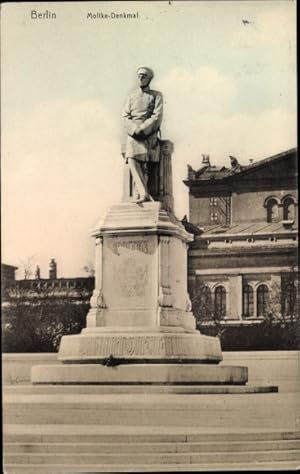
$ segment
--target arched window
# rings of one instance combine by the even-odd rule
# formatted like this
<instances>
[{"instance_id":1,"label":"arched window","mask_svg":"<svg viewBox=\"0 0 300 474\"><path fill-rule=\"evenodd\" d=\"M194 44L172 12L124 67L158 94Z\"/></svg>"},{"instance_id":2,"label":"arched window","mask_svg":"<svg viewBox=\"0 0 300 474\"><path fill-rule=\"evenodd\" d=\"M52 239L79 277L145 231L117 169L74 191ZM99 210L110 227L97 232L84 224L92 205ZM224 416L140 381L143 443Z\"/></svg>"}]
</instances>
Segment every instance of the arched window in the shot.
<instances>
[{"instance_id":1,"label":"arched window","mask_svg":"<svg viewBox=\"0 0 300 474\"><path fill-rule=\"evenodd\" d=\"M282 301L282 313L285 315L290 316L294 315L296 307L296 289L294 284L292 283L291 283L287 285L284 289Z\"/></svg>"},{"instance_id":2,"label":"arched window","mask_svg":"<svg viewBox=\"0 0 300 474\"><path fill-rule=\"evenodd\" d=\"M219 286L215 289L214 298L214 312L216 317L220 319L225 317L226 315L226 291L224 287L225 286Z\"/></svg>"},{"instance_id":3,"label":"arched window","mask_svg":"<svg viewBox=\"0 0 300 474\"><path fill-rule=\"evenodd\" d=\"M257 316L259 317L264 316L267 314L269 301L269 290L267 286L268 285L262 284L258 287L257 292Z\"/></svg>"},{"instance_id":4,"label":"arched window","mask_svg":"<svg viewBox=\"0 0 300 474\"><path fill-rule=\"evenodd\" d=\"M207 285L200 281L196 286L192 294L192 298L193 310L198 322L203 321L207 321L211 320L213 315L212 312L213 309L212 304L212 294L210 289Z\"/></svg>"},{"instance_id":5,"label":"arched window","mask_svg":"<svg viewBox=\"0 0 300 474\"><path fill-rule=\"evenodd\" d=\"M279 209L277 200L274 198L270 198L272 199L269 199L266 205L267 211L267 221L268 223L277 222L279 221Z\"/></svg>"},{"instance_id":6,"label":"arched window","mask_svg":"<svg viewBox=\"0 0 300 474\"><path fill-rule=\"evenodd\" d=\"M248 317L252 317L254 314L254 295L253 288L249 285L248 284L243 287L243 317L247 318Z\"/></svg>"},{"instance_id":7,"label":"arched window","mask_svg":"<svg viewBox=\"0 0 300 474\"><path fill-rule=\"evenodd\" d=\"M283 219L286 220L294 220L295 218L295 204L294 200L290 197L288 197L284 199L283 206Z\"/></svg>"}]
</instances>

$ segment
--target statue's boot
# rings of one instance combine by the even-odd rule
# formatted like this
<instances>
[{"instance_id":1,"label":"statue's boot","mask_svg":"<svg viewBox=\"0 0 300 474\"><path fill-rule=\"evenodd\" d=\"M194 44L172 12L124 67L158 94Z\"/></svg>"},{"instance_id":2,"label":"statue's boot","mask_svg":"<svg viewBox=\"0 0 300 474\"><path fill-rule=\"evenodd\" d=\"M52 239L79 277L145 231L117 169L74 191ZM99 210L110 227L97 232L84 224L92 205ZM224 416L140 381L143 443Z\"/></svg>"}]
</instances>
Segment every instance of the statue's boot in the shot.
<instances>
[{"instance_id":1,"label":"statue's boot","mask_svg":"<svg viewBox=\"0 0 300 474\"><path fill-rule=\"evenodd\" d=\"M154 201L154 199L152 197L148 192L147 194L145 194L141 196L136 200L134 201L137 203L141 203L149 201Z\"/></svg>"}]
</instances>

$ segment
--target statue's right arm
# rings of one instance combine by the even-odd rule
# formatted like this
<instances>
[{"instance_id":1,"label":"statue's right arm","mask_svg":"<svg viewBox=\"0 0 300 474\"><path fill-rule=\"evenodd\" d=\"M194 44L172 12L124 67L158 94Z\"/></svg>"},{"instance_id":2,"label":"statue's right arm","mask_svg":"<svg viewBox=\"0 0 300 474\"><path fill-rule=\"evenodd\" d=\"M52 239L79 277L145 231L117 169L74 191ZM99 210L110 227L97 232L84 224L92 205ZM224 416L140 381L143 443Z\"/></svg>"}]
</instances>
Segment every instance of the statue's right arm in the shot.
<instances>
[{"instance_id":1,"label":"statue's right arm","mask_svg":"<svg viewBox=\"0 0 300 474\"><path fill-rule=\"evenodd\" d=\"M132 136L136 133L137 126L133 121L131 115L131 100L130 95L129 95L124 106L122 114L122 118L124 122L125 128L128 134L128 135Z\"/></svg>"},{"instance_id":2,"label":"statue's right arm","mask_svg":"<svg viewBox=\"0 0 300 474\"><path fill-rule=\"evenodd\" d=\"M157 91L156 90L155 103L154 108L151 116L142 123L140 127L141 131L147 136L154 132L155 131L160 127L162 121L163 111L163 97L161 93Z\"/></svg>"}]
</instances>

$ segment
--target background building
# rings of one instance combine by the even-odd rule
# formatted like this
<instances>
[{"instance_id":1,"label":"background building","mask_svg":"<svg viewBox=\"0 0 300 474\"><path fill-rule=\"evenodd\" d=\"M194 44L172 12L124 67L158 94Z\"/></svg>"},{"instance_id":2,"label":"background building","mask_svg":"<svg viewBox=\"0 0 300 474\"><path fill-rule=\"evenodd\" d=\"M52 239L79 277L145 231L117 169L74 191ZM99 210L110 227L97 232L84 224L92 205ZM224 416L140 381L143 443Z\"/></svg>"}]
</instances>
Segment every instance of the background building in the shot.
<instances>
[{"instance_id":1,"label":"background building","mask_svg":"<svg viewBox=\"0 0 300 474\"><path fill-rule=\"evenodd\" d=\"M8 299L9 296L8 289L15 284L15 273L18 268L14 266L6 264L1 264L1 281L2 297L2 301Z\"/></svg>"},{"instance_id":2,"label":"background building","mask_svg":"<svg viewBox=\"0 0 300 474\"><path fill-rule=\"evenodd\" d=\"M4 352L52 352L58 349L62 335L77 333L85 326L87 313L89 308L90 299L94 286L94 277L64 278L57 278L57 265L54 259L51 259L49 267L49 278L41 278L39 266L35 269L35 279L29 278L15 280L12 269L9 274L10 278L2 278L2 342ZM8 265L2 264L2 273L8 273L6 268L16 269Z\"/></svg>"},{"instance_id":3,"label":"background building","mask_svg":"<svg viewBox=\"0 0 300 474\"><path fill-rule=\"evenodd\" d=\"M193 309L200 323L208 319L222 320L222 325L247 325L261 322L267 317L280 318L284 316L293 317L296 311L297 263L298 233L296 148L242 167L236 158L230 157L231 167L211 165L209 156L204 155L202 166L197 171L188 166L188 177L184 182L189 188L190 223L199 230L189 249L189 268L188 272L189 288L193 303Z\"/></svg>"},{"instance_id":4,"label":"background building","mask_svg":"<svg viewBox=\"0 0 300 474\"><path fill-rule=\"evenodd\" d=\"M63 300L67 299L77 304L88 304L94 287L94 276L85 277L57 278L57 264L55 260L51 258L49 266L49 278L41 278L40 268L37 266L35 272L35 278L15 279L15 273L17 267L5 264L1 264L2 280L2 290L5 290L1 302L14 304L21 299L26 301L29 304L39 304L41 301L54 299L57 300Z\"/></svg>"}]
</instances>

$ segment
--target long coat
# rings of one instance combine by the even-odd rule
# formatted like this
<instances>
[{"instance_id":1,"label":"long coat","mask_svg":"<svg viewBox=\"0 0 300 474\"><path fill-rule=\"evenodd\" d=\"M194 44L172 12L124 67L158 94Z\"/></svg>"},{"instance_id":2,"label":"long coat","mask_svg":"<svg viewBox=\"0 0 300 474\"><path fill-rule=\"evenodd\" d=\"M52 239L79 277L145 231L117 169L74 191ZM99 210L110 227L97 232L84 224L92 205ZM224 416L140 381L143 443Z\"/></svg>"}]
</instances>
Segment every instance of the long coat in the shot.
<instances>
[{"instance_id":1,"label":"long coat","mask_svg":"<svg viewBox=\"0 0 300 474\"><path fill-rule=\"evenodd\" d=\"M124 127L123 126L122 152L126 158L133 158L139 161L159 161L158 144L158 131L162 122L163 106L163 95L159 92L149 88L143 89L139 88L131 93L128 97L125 104L122 115ZM133 138L133 135L138 126L146 138L141 139Z\"/></svg>"}]
</instances>

